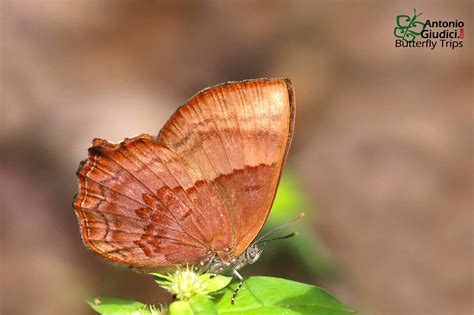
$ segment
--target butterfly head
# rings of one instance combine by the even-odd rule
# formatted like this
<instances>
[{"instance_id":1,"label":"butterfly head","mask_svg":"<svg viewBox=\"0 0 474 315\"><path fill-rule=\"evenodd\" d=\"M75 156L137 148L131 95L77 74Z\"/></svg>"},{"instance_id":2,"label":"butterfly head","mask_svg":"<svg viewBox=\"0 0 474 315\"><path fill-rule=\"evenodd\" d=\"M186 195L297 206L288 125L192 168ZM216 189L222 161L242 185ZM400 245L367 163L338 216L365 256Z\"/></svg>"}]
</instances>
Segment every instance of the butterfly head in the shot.
<instances>
[{"instance_id":1,"label":"butterfly head","mask_svg":"<svg viewBox=\"0 0 474 315\"><path fill-rule=\"evenodd\" d=\"M246 250L246 251L237 258L233 264L232 269L233 270L238 270L247 265L255 263L259 258L261 255L263 251L263 246L256 244L251 244Z\"/></svg>"},{"instance_id":2,"label":"butterfly head","mask_svg":"<svg viewBox=\"0 0 474 315\"><path fill-rule=\"evenodd\" d=\"M248 264L252 264L256 262L259 258L263 250L263 246L256 244L251 244L240 256L234 257L225 252L221 252L213 257L208 263L207 272L213 273L224 274L239 270Z\"/></svg>"},{"instance_id":3,"label":"butterfly head","mask_svg":"<svg viewBox=\"0 0 474 315\"><path fill-rule=\"evenodd\" d=\"M259 258L261 254L263 251L263 247L262 247L257 244L253 244L249 246L245 252L245 258L244 260L246 264L252 264L256 262Z\"/></svg>"}]
</instances>

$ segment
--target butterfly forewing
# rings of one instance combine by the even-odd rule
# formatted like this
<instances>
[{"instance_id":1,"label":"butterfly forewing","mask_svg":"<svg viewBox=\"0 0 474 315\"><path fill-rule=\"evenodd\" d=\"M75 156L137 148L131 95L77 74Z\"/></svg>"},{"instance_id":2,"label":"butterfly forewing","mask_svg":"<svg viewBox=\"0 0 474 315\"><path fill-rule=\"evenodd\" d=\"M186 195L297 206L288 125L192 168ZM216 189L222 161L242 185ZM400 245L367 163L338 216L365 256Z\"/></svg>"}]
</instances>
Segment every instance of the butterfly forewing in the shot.
<instances>
[{"instance_id":1,"label":"butterfly forewing","mask_svg":"<svg viewBox=\"0 0 474 315\"><path fill-rule=\"evenodd\" d=\"M293 94L289 80L270 80L262 79L220 85L200 92L176 112L161 131L158 137L143 135L115 144L99 139L94 140L87 160L82 163L78 171L79 183L79 192L73 204L79 219L84 242L93 250L103 256L117 262L137 267L165 269L173 266L206 262L215 252L224 251L236 256L243 252L261 229L269 213L293 131L294 109Z\"/></svg>"},{"instance_id":2,"label":"butterfly forewing","mask_svg":"<svg viewBox=\"0 0 474 315\"><path fill-rule=\"evenodd\" d=\"M243 252L261 229L269 213L275 194L284 161L291 139L294 121L294 105L291 84L288 80L254 80L235 84L226 84L203 91L178 110L160 132L159 140L183 159L187 166L203 180L195 191L197 199L209 200L209 204L203 204L196 209L209 219L214 231L211 247L216 250L228 248L236 255Z\"/></svg>"}]
</instances>

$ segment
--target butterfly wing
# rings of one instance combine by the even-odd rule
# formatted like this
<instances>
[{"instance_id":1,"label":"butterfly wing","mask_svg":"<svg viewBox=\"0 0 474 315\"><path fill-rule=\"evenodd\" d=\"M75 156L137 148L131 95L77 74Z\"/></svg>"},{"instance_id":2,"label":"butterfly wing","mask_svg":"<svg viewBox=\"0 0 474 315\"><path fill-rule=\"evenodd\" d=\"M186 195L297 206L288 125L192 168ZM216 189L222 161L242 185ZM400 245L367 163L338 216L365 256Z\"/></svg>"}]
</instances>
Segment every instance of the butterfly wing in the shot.
<instances>
[{"instance_id":1,"label":"butterfly wing","mask_svg":"<svg viewBox=\"0 0 474 315\"><path fill-rule=\"evenodd\" d=\"M223 84L200 92L174 114L160 132L159 141L181 158L189 171L199 179L193 188L194 199L201 201L198 209L207 220L213 231L212 238L207 241L213 250L229 250L235 258L244 251L262 228L270 211L275 195L282 169L293 134L295 106L291 81L284 79L259 79L240 82Z\"/></svg>"},{"instance_id":2,"label":"butterfly wing","mask_svg":"<svg viewBox=\"0 0 474 315\"><path fill-rule=\"evenodd\" d=\"M173 153L150 136L144 135L128 139L119 144L113 144L97 138L89 150L89 158L81 164L77 174L79 178L79 191L73 204L80 222L83 239L86 245L99 254L116 262L137 267L160 268L189 263L199 263L209 252L201 231L205 218L196 216L185 190L190 181L189 177Z\"/></svg>"},{"instance_id":3,"label":"butterfly wing","mask_svg":"<svg viewBox=\"0 0 474 315\"><path fill-rule=\"evenodd\" d=\"M158 137L143 135L115 144L99 139L94 140L88 157L78 169L79 191L73 204L80 222L83 240L93 251L116 262L137 267L163 269L179 265L199 263L208 260L213 252L223 250L236 256L244 251L259 232L268 216L291 139L294 122L294 103L290 80L270 80L262 79L220 85L200 92L177 111L163 128Z\"/></svg>"}]
</instances>

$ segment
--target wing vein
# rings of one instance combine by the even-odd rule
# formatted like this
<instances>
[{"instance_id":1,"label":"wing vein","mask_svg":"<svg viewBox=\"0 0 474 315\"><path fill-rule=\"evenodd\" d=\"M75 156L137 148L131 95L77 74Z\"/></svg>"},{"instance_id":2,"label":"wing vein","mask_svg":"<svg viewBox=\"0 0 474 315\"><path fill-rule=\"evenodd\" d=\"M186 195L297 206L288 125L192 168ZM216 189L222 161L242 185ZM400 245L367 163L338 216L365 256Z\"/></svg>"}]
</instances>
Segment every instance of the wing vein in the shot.
<instances>
[{"instance_id":1,"label":"wing vein","mask_svg":"<svg viewBox=\"0 0 474 315\"><path fill-rule=\"evenodd\" d=\"M127 195L106 185L88 177L84 179L91 181L99 186L114 192L125 197L130 200L135 202L153 211L156 210L151 207L147 205L142 202L137 200L134 198ZM82 206L81 209L83 208Z\"/></svg>"},{"instance_id":2,"label":"wing vein","mask_svg":"<svg viewBox=\"0 0 474 315\"><path fill-rule=\"evenodd\" d=\"M111 216L113 216L125 219L130 220L136 221L138 223L153 224L162 228L166 228L174 232L182 232L181 230L175 229L169 226L158 223L156 223L150 220L146 221L137 219L137 218L132 217L116 213L103 211L97 211L91 208L82 208L82 211L85 212L93 213L98 212Z\"/></svg>"},{"instance_id":3,"label":"wing vein","mask_svg":"<svg viewBox=\"0 0 474 315\"><path fill-rule=\"evenodd\" d=\"M202 241L199 240L194 237L181 225L179 221L166 204L163 203L154 192L139 179L129 170L109 155L102 153L102 157L108 159L113 162L120 167L130 175L148 191L153 195L156 196L158 201L167 209L171 216L178 225L182 228L183 232L187 234L196 241L205 245ZM120 151L116 151L119 153L127 159L133 163L129 158ZM154 212L156 210L150 207Z\"/></svg>"},{"instance_id":4,"label":"wing vein","mask_svg":"<svg viewBox=\"0 0 474 315\"><path fill-rule=\"evenodd\" d=\"M180 186L189 202L196 212L200 215L202 219L206 222L206 220L202 214L198 211L198 209L190 197L186 190L182 184L175 175L168 167L159 156L158 152L151 146L150 147L146 141L142 141L142 143L155 153L157 158L160 162L167 170L175 180ZM202 231L198 225L193 220L193 224L197 229L199 233L200 233L204 240L206 239ZM150 170L161 182L167 186L161 178L147 165L147 166ZM184 200L178 194L178 198L183 202L184 205ZM185 167L182 164L183 168ZM191 177L190 180L192 181Z\"/></svg>"},{"instance_id":5,"label":"wing vein","mask_svg":"<svg viewBox=\"0 0 474 315\"><path fill-rule=\"evenodd\" d=\"M226 189L222 190L219 189L218 192L221 195L221 199L224 203L225 208L226 208L228 213L228 217L231 222L230 227L233 232L234 226L234 218L232 214L233 208L234 210L234 205ZM229 166L229 169L233 171L233 169L227 150L226 146L222 137L221 131L217 126L215 117L211 110L209 110L215 130L219 138ZM215 103L222 109L222 105L217 97L215 93L212 93L212 97ZM232 238L231 243L233 244L234 241L233 238L234 233L232 233ZM230 202L228 203L224 202L227 200ZM222 196L223 192L226 196ZM224 112L221 113L225 114Z\"/></svg>"},{"instance_id":6,"label":"wing vein","mask_svg":"<svg viewBox=\"0 0 474 315\"><path fill-rule=\"evenodd\" d=\"M236 243L238 244L250 233L258 222L256 219L246 231L247 232L243 233L241 239ZM255 114L255 110L253 106L250 106L253 118L254 127L253 130L258 131L257 119ZM254 92L257 100L258 100L258 104L260 104L260 96L258 90L258 86L255 86L255 90L257 90L258 91ZM261 147L261 145L257 145L258 149L259 150L262 157L264 156L263 151ZM238 90L240 95L243 101L245 100L241 90L239 88ZM256 210L259 215L263 209L260 208ZM260 215L255 216L258 218L259 216Z\"/></svg>"},{"instance_id":7,"label":"wing vein","mask_svg":"<svg viewBox=\"0 0 474 315\"><path fill-rule=\"evenodd\" d=\"M160 200L160 198L147 186L137 177L129 170L125 167L113 159L110 156L108 157L120 166L125 170L133 177L144 187L152 194L154 195L161 204L165 206L165 207L171 215L177 224L181 226L183 230L183 232L187 234L192 238L205 246L206 245L202 241L195 237L182 225L174 214L168 206ZM136 164L135 163L121 151L117 151L132 163ZM165 186L172 191L170 187L166 185Z\"/></svg>"},{"instance_id":8,"label":"wing vein","mask_svg":"<svg viewBox=\"0 0 474 315\"><path fill-rule=\"evenodd\" d=\"M208 179L207 180L206 175L204 171L198 163L196 163L196 164L200 171L203 181L203 183L206 183L207 188L211 193L213 189L210 189L211 185L217 193L218 198L219 198L222 205L224 207L226 206L224 200L223 202L222 196L219 192L215 185L210 183ZM210 164L217 174L217 173L216 169L208 155L202 144L203 142L204 141L199 141L196 137L195 139L198 144L199 142L199 146L206 157ZM180 132L182 136L186 136L186 135L175 123L175 128ZM199 116L193 106L190 106L196 114L198 118ZM176 154L176 156L179 156L179 154L170 148L168 148ZM195 170L198 171L196 169L190 166L190 168Z\"/></svg>"},{"instance_id":9,"label":"wing vein","mask_svg":"<svg viewBox=\"0 0 474 315\"><path fill-rule=\"evenodd\" d=\"M85 177L90 180L91 180L100 186L104 188L106 188L128 198L129 199L138 203L148 208L153 211L156 211L153 208L143 203L136 199L109 187L104 184L101 183L88 177ZM96 164L96 169L98 169L102 171L104 171L104 170L101 166L97 165ZM167 218L172 219L173 219L173 217L166 214L165 214ZM112 178L117 179L116 175Z\"/></svg>"},{"instance_id":10,"label":"wing vein","mask_svg":"<svg viewBox=\"0 0 474 315\"><path fill-rule=\"evenodd\" d=\"M152 234L146 233L141 233L127 232L122 230L116 229L110 229L109 227L109 232L112 231L119 232L123 232L123 234L130 235L145 236L149 236L158 239L164 239L192 247L202 249L206 249L202 247L200 247L190 243L184 242L181 240L169 237ZM103 241L108 243L125 242L129 242L144 241L144 239L130 240L107 240L105 239L107 235L99 239L95 240L90 238L87 240L94 241ZM106 230L106 228L100 227L90 227L90 229Z\"/></svg>"}]
</instances>

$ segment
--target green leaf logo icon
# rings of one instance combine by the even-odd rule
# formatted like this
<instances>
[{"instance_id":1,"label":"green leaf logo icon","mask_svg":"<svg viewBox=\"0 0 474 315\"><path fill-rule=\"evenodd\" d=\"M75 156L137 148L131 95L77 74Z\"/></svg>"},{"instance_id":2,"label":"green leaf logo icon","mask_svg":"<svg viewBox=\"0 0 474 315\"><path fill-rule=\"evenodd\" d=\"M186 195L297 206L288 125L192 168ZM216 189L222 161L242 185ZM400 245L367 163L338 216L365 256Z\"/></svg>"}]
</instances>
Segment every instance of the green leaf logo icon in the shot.
<instances>
[{"instance_id":1,"label":"green leaf logo icon","mask_svg":"<svg viewBox=\"0 0 474 315\"><path fill-rule=\"evenodd\" d=\"M394 29L394 33L395 37L402 39L403 41L410 42L414 41L416 37L424 31L425 27L425 22L417 21L417 18L422 15L422 13L416 14L416 9L415 9L412 17L405 15L398 15L396 18L396 22L397 24Z\"/></svg>"}]
</instances>

